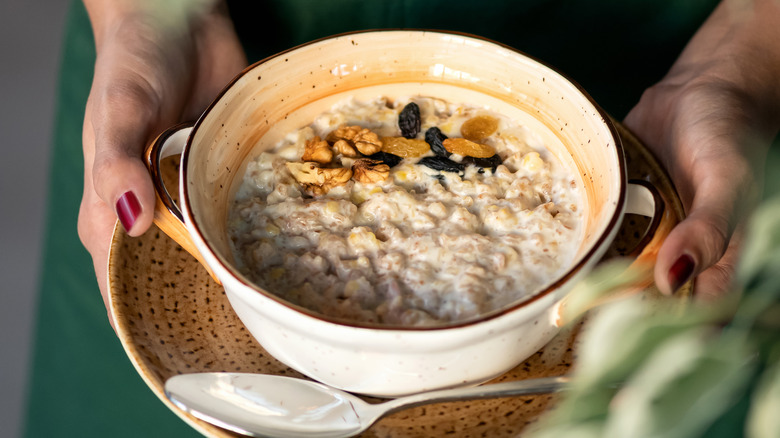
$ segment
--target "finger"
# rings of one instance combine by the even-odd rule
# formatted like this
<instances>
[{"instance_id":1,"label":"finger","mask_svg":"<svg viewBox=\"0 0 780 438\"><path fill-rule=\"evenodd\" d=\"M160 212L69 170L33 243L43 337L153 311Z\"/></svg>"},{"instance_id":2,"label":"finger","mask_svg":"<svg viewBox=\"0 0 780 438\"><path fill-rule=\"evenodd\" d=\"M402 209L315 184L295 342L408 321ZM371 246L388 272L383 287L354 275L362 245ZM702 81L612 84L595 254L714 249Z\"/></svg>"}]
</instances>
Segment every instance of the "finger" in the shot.
<instances>
[{"instance_id":1,"label":"finger","mask_svg":"<svg viewBox=\"0 0 780 438\"><path fill-rule=\"evenodd\" d=\"M113 318L109 309L107 269L110 245L116 220L113 210L104 203L94 193L90 196L86 194L82 199L79 213L78 226L78 234L83 244L91 255L99 289L107 311L107 316L111 324L115 329Z\"/></svg>"},{"instance_id":2,"label":"finger","mask_svg":"<svg viewBox=\"0 0 780 438\"><path fill-rule=\"evenodd\" d=\"M746 208L740 197L746 195L742 185L722 177L723 173L717 171L717 167L709 166L714 176L709 177L694 186L695 195L688 216L674 228L667 238L659 252L654 274L657 285L662 292L671 294L692 278L719 262L724 255L729 244L736 220L740 215L740 208Z\"/></svg>"},{"instance_id":3,"label":"finger","mask_svg":"<svg viewBox=\"0 0 780 438\"><path fill-rule=\"evenodd\" d=\"M714 265L704 271L696 277L694 287L694 296L698 299L705 301L712 301L732 291L733 281L735 274L739 256L742 239L742 233L738 231L731 238L727 249L723 257Z\"/></svg>"},{"instance_id":4,"label":"finger","mask_svg":"<svg viewBox=\"0 0 780 438\"><path fill-rule=\"evenodd\" d=\"M114 210L99 197L94 188L91 170L93 166L95 155L95 142L94 131L89 117L86 117L83 126L84 174L84 189L79 211L77 228L80 240L91 255L99 289L107 311L107 315L111 326L115 328L113 318L109 310L107 270L111 238L117 220ZM90 114L93 107L92 101L88 100L85 114Z\"/></svg>"},{"instance_id":5,"label":"finger","mask_svg":"<svg viewBox=\"0 0 780 438\"><path fill-rule=\"evenodd\" d=\"M108 307L108 292L107 269L110 242L116 220L115 211L98 197L94 190L90 171L85 171L84 186L84 191L79 211L77 228L79 237L82 243L91 255L99 289L107 311L109 321L114 328L113 319ZM85 151L85 169L90 169L94 156L94 139L91 133L91 126L88 130L85 123L84 135Z\"/></svg>"},{"instance_id":6,"label":"finger","mask_svg":"<svg viewBox=\"0 0 780 438\"><path fill-rule=\"evenodd\" d=\"M184 115L188 119L196 119L208 105L231 80L247 66L246 56L236 34L230 17L225 13L216 13L205 17L195 40L196 50L200 55L197 60L197 76Z\"/></svg>"},{"instance_id":7,"label":"finger","mask_svg":"<svg viewBox=\"0 0 780 438\"><path fill-rule=\"evenodd\" d=\"M92 92L94 99L94 105L89 122L94 136L94 160L92 164L92 184L97 194L102 201L113 209L125 230L131 235L137 236L143 233L152 224L155 201L154 192L148 172L141 159L142 151L159 119L158 112L159 105L153 91L140 78L130 75L121 77L109 73L110 79L97 80Z\"/></svg>"}]
</instances>

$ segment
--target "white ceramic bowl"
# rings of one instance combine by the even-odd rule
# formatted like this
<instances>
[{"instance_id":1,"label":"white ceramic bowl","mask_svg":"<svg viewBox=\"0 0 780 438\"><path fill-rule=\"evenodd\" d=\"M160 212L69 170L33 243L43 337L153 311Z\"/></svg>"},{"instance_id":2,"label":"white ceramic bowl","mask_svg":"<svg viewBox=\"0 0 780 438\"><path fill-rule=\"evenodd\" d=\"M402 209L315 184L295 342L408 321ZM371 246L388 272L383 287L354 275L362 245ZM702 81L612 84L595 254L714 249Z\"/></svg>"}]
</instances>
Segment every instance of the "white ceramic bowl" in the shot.
<instances>
[{"instance_id":1,"label":"white ceramic bowl","mask_svg":"<svg viewBox=\"0 0 780 438\"><path fill-rule=\"evenodd\" d=\"M549 67L510 48L472 36L428 31L378 31L348 34L309 43L264 60L248 68L225 89L193 127L166 132L148 151L153 175L159 158L182 151L180 188L181 214L174 206L156 177L162 201L158 225L202 260L222 284L237 315L266 350L287 365L319 381L352 392L382 396L392 396L486 381L516 366L547 343L557 331L557 305L570 289L595 265L613 240L626 210L628 189L620 140L609 118L580 88ZM472 321L433 328L391 328L342 323L290 304L252 284L234 268L226 230L227 212L247 161L346 97L408 96L419 94L452 101L488 106L537 132L553 153L575 172L586 197L585 234L571 268L537 295ZM653 211L652 196L637 189L635 209ZM174 219L178 213L183 223Z\"/></svg>"}]
</instances>

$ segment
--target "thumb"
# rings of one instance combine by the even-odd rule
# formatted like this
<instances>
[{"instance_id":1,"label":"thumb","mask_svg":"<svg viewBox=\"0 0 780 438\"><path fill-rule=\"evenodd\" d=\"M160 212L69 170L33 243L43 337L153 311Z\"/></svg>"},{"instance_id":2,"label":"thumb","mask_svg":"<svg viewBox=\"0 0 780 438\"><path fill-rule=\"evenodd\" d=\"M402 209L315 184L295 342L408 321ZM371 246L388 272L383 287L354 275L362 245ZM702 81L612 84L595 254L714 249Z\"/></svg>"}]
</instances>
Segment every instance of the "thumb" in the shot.
<instances>
[{"instance_id":1,"label":"thumb","mask_svg":"<svg viewBox=\"0 0 780 438\"><path fill-rule=\"evenodd\" d=\"M659 253L654 273L656 283L660 290L666 293L673 293L694 277L707 270L718 265L726 252L736 225L739 208L746 207L742 198L746 193L736 187L740 186L725 178L709 178L696 185L694 198L686 218L675 227L666 239ZM723 284L709 284L708 287L718 286L720 293L730 286L728 276L723 276ZM705 291L713 295L717 291Z\"/></svg>"},{"instance_id":2,"label":"thumb","mask_svg":"<svg viewBox=\"0 0 780 438\"><path fill-rule=\"evenodd\" d=\"M140 86L127 83L118 87L115 82L109 90L96 93L95 108L92 112L91 123L94 134L94 159L92 167L92 182L96 193L107 205L112 207L125 230L131 235L136 236L146 231L152 223L155 204L155 194L148 171L141 160L142 152L156 123L157 106L155 100Z\"/></svg>"}]
</instances>

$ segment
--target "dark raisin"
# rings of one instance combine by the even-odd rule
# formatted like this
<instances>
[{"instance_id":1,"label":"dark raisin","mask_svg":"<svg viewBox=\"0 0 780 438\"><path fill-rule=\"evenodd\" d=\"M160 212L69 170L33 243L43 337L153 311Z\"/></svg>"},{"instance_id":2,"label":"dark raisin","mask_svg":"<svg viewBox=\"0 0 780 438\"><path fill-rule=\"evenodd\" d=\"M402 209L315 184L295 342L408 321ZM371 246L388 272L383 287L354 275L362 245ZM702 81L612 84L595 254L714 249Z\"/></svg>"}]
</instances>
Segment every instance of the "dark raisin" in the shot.
<instances>
[{"instance_id":1,"label":"dark raisin","mask_svg":"<svg viewBox=\"0 0 780 438\"><path fill-rule=\"evenodd\" d=\"M425 157L420 160L417 164L423 165L435 170L450 172L462 173L465 169L465 165L451 160L445 157L437 156L431 157Z\"/></svg>"},{"instance_id":2,"label":"dark raisin","mask_svg":"<svg viewBox=\"0 0 780 438\"><path fill-rule=\"evenodd\" d=\"M404 107L400 113L398 119L398 123L402 136L408 139L416 138L421 129L421 120L419 107L416 103L412 102Z\"/></svg>"},{"instance_id":3,"label":"dark raisin","mask_svg":"<svg viewBox=\"0 0 780 438\"><path fill-rule=\"evenodd\" d=\"M425 140L430 146L432 151L438 156L445 157L449 157L450 153L445 149L443 145L443 141L447 139L447 136L443 134L439 128L435 127L431 127L426 131L425 136Z\"/></svg>"},{"instance_id":4,"label":"dark raisin","mask_svg":"<svg viewBox=\"0 0 780 438\"><path fill-rule=\"evenodd\" d=\"M492 172L495 172L498 166L502 164L502 160L498 154L492 156L487 158L479 158L475 157L467 156L463 158L462 163L466 165L473 165L482 168L490 168ZM480 173L483 173L482 169L480 169Z\"/></svg>"},{"instance_id":5,"label":"dark raisin","mask_svg":"<svg viewBox=\"0 0 780 438\"><path fill-rule=\"evenodd\" d=\"M383 164L387 164L389 167L393 167L399 164L403 159L402 157L389 153L380 151L367 157L373 160L381 161Z\"/></svg>"}]
</instances>

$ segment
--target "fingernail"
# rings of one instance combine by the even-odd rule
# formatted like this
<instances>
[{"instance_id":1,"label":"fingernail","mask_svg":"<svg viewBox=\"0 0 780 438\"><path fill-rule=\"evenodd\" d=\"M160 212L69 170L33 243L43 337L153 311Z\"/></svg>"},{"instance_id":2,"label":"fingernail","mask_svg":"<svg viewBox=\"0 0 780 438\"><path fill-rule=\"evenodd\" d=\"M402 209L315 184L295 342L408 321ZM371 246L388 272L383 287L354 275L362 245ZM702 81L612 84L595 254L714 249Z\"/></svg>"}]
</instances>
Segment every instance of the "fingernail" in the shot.
<instances>
[{"instance_id":1,"label":"fingernail","mask_svg":"<svg viewBox=\"0 0 780 438\"><path fill-rule=\"evenodd\" d=\"M116 204L116 212L119 220L126 231L130 230L141 213L141 207L139 201L132 191L127 191L118 200Z\"/></svg>"},{"instance_id":2,"label":"fingernail","mask_svg":"<svg viewBox=\"0 0 780 438\"><path fill-rule=\"evenodd\" d=\"M695 268L695 263L692 257L687 254L683 254L671 267L668 274L668 280L673 293L678 291L690 278Z\"/></svg>"}]
</instances>

